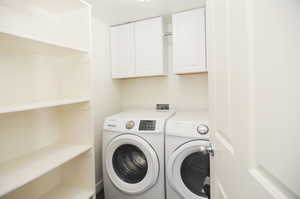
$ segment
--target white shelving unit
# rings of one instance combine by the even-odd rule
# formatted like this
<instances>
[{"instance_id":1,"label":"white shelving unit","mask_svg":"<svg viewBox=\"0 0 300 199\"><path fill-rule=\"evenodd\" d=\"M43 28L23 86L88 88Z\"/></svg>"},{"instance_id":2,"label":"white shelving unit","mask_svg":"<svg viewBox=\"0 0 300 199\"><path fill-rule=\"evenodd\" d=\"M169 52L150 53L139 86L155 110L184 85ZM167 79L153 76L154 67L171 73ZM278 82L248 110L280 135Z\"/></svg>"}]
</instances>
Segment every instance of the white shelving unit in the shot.
<instances>
[{"instance_id":1,"label":"white shelving unit","mask_svg":"<svg viewBox=\"0 0 300 199\"><path fill-rule=\"evenodd\" d=\"M88 98L69 99L67 100L61 100L45 102L35 103L25 105L6 107L0 108L0 114L7 113L17 112L24 111L32 110L37 109L48 108L53 107L66 105L80 103L89 102L90 100L90 98L86 97Z\"/></svg>"},{"instance_id":2,"label":"white shelving unit","mask_svg":"<svg viewBox=\"0 0 300 199\"><path fill-rule=\"evenodd\" d=\"M0 88L1 92L0 109L0 199L87 199L94 197L95 191L94 156L94 139L92 115L90 105L90 67L89 63L90 7L78 0L46 1L33 0L22 2L15 0L2 0L0 4Z\"/></svg>"},{"instance_id":3,"label":"white shelving unit","mask_svg":"<svg viewBox=\"0 0 300 199\"><path fill-rule=\"evenodd\" d=\"M1 165L0 166L0 174L1 178L0 187L0 195L4 195L20 187L52 170L83 153L91 149L91 146L87 145L53 145L40 150L24 156L15 160L10 161Z\"/></svg>"},{"instance_id":4,"label":"white shelving unit","mask_svg":"<svg viewBox=\"0 0 300 199\"><path fill-rule=\"evenodd\" d=\"M73 1L69 0L57 1L59 0L47 1L32 0L24 2L21 2L17 0L1 0L0 7L0 32L36 41L39 41L47 44L54 45L88 53L89 45L83 38L89 34L89 28L85 29L89 24L89 15L86 14L87 6L82 3L78 0Z\"/></svg>"}]
</instances>

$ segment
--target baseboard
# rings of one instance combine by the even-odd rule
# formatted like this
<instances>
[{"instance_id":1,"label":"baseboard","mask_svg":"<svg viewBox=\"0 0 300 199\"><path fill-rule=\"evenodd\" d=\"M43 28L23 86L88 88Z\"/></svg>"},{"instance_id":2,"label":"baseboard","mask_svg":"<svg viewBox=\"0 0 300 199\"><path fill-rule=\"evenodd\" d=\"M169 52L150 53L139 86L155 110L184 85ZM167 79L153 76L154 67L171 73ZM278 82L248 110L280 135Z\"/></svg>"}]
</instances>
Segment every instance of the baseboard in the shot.
<instances>
[{"instance_id":1,"label":"baseboard","mask_svg":"<svg viewBox=\"0 0 300 199\"><path fill-rule=\"evenodd\" d=\"M104 187L103 184L103 180L99 180L96 184L96 192L97 194L102 191Z\"/></svg>"}]
</instances>

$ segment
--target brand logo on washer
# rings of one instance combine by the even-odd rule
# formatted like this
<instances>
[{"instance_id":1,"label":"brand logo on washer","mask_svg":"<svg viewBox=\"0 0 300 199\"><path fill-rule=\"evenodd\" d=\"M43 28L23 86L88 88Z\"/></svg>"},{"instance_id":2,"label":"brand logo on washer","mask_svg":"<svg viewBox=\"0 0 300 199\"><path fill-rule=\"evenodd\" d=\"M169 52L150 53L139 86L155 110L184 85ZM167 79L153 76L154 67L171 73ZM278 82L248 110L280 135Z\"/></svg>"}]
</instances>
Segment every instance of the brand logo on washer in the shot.
<instances>
[{"instance_id":1,"label":"brand logo on washer","mask_svg":"<svg viewBox=\"0 0 300 199\"><path fill-rule=\"evenodd\" d=\"M113 128L118 127L114 124L109 124L106 126Z\"/></svg>"}]
</instances>

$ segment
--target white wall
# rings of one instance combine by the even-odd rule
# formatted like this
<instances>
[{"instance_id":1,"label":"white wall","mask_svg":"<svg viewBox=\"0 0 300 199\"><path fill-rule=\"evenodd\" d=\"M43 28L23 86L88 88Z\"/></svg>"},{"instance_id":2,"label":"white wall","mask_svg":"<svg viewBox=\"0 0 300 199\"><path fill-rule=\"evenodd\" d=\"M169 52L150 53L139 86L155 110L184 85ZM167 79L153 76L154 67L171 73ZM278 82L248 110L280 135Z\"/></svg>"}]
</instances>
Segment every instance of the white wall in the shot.
<instances>
[{"instance_id":1,"label":"white wall","mask_svg":"<svg viewBox=\"0 0 300 199\"><path fill-rule=\"evenodd\" d=\"M167 77L163 77L143 78L135 79L121 80L121 93L122 109L125 110L131 108L154 108L157 103L167 103L176 105L176 111L195 111L208 108L208 74L195 74L193 75L182 76L170 75Z\"/></svg>"},{"instance_id":2,"label":"white wall","mask_svg":"<svg viewBox=\"0 0 300 199\"><path fill-rule=\"evenodd\" d=\"M102 129L104 118L112 114L119 112L121 108L120 105L120 94L119 85L118 81L111 79L110 53L109 40L109 27L100 21L99 19L93 18L92 21L92 57L91 62L92 68L93 90L92 89L93 101L93 106L95 125L95 143L96 177L97 189L101 188L102 176Z\"/></svg>"}]
</instances>

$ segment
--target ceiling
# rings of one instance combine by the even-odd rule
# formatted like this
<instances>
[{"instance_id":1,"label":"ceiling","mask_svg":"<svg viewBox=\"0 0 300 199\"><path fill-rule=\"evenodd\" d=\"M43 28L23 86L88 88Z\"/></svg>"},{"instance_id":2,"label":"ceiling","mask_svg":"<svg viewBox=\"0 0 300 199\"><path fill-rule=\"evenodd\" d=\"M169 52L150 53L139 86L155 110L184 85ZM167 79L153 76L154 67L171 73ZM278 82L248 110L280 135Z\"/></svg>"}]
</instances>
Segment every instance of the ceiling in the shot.
<instances>
[{"instance_id":1,"label":"ceiling","mask_svg":"<svg viewBox=\"0 0 300 199\"><path fill-rule=\"evenodd\" d=\"M158 16L163 16L172 13L199 7L205 7L205 0L150 0L143 2L136 0L85 0L93 5L93 15L100 18L106 23L110 25L115 25L147 18Z\"/></svg>"}]
</instances>

